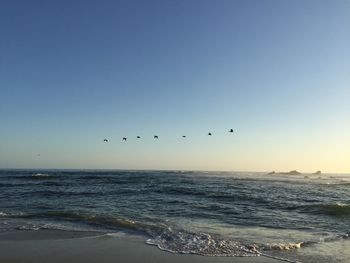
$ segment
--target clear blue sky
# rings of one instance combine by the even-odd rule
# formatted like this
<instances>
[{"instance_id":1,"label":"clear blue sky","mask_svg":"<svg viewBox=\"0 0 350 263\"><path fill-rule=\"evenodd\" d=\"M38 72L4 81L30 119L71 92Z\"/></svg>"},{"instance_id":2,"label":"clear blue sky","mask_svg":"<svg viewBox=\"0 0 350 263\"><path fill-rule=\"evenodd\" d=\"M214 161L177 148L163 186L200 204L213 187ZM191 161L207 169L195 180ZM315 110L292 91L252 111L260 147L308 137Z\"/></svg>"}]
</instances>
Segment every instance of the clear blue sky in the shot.
<instances>
[{"instance_id":1,"label":"clear blue sky","mask_svg":"<svg viewBox=\"0 0 350 263\"><path fill-rule=\"evenodd\" d=\"M321 169L336 172L350 172L350 0L314 1L202 1L28 1L2 0L0 7L0 167L77 168L199 169L222 170L285 170L296 169L310 171ZM231 136L226 132L232 127L237 133ZM151 137L157 133L161 138L155 142ZM129 137L127 143L120 141L123 136ZM102 142L103 138L110 138L108 145ZM144 137L139 141L135 140L136 134ZM205 136L211 130L215 136ZM189 137L184 140L179 137L184 134Z\"/></svg>"}]
</instances>

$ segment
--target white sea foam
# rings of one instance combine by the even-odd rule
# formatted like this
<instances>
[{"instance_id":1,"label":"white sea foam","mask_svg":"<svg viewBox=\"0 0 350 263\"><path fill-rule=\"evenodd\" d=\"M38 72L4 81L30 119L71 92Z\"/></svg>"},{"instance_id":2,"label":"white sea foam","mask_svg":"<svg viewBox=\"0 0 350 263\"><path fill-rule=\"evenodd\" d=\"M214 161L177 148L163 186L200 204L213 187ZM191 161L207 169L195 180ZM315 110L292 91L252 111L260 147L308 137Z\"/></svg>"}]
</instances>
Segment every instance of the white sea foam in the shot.
<instances>
[{"instance_id":1,"label":"white sea foam","mask_svg":"<svg viewBox=\"0 0 350 263\"><path fill-rule=\"evenodd\" d=\"M0 217L4 217L9 215L5 213L0 211Z\"/></svg>"},{"instance_id":2,"label":"white sea foam","mask_svg":"<svg viewBox=\"0 0 350 263\"><path fill-rule=\"evenodd\" d=\"M21 226L17 226L16 229L19 230L27 230L36 231L42 228L39 227L41 226L29 225L19 225Z\"/></svg>"},{"instance_id":3,"label":"white sea foam","mask_svg":"<svg viewBox=\"0 0 350 263\"><path fill-rule=\"evenodd\" d=\"M274 250L287 250L300 249L304 244L304 242L299 242L295 243L285 243L287 244L280 243L268 244L267 243L266 248Z\"/></svg>"},{"instance_id":4,"label":"white sea foam","mask_svg":"<svg viewBox=\"0 0 350 263\"><path fill-rule=\"evenodd\" d=\"M156 245L159 249L174 253L189 254L195 254L209 256L248 256L252 257L261 255L260 253L255 247L251 247L245 246L236 241L217 239L213 238L211 235L204 233L198 233L176 232L170 228L162 234L155 238L146 240L146 243L150 245Z\"/></svg>"}]
</instances>

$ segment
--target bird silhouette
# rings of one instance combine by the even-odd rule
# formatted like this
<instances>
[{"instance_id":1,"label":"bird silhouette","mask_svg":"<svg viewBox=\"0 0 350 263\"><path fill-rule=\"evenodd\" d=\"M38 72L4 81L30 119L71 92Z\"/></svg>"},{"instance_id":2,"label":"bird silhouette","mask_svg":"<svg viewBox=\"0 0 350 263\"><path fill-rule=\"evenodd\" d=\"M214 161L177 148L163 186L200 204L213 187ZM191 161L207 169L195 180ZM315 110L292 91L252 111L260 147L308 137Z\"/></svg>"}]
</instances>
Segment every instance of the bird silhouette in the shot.
<instances>
[{"instance_id":1,"label":"bird silhouette","mask_svg":"<svg viewBox=\"0 0 350 263\"><path fill-rule=\"evenodd\" d=\"M159 136L157 135L152 136L155 138L153 139L159 139ZM234 131L235 130L231 129L227 132L232 133L234 133ZM127 141L127 137L123 137L122 139L123 141ZM105 138L104 140L103 138L103 142L109 142L109 140ZM187 138L187 136L186 135L182 135L182 138ZM212 133L210 132L209 131L208 136L212 136ZM137 139L140 139L141 137L142 136L137 136ZM40 156L40 154L36 155L39 156Z\"/></svg>"}]
</instances>

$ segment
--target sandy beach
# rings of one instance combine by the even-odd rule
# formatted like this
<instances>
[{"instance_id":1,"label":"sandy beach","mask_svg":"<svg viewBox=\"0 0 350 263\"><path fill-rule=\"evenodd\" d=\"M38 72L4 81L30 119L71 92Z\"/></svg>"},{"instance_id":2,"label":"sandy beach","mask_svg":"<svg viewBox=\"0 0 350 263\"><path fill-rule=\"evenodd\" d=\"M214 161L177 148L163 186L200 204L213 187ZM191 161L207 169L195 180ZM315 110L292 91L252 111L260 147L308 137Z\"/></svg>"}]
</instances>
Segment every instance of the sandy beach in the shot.
<instances>
[{"instance_id":1,"label":"sandy beach","mask_svg":"<svg viewBox=\"0 0 350 263\"><path fill-rule=\"evenodd\" d=\"M207 263L211 262L224 263L232 262L241 263L256 262L254 263L282 262L274 259L262 257L208 257L193 255L186 255L174 254L160 250L156 247L145 244L143 238L136 236L96 236L96 233L73 232L63 231L40 230L38 231L23 231L0 234L0 262L13 263L19 263L64 262L68 263L73 262L85 262L83 263L103 262L107 263L114 262L136 263L141 262L151 263L164 262L175 263L179 262L184 263L188 262L196 263L202 262Z\"/></svg>"}]
</instances>

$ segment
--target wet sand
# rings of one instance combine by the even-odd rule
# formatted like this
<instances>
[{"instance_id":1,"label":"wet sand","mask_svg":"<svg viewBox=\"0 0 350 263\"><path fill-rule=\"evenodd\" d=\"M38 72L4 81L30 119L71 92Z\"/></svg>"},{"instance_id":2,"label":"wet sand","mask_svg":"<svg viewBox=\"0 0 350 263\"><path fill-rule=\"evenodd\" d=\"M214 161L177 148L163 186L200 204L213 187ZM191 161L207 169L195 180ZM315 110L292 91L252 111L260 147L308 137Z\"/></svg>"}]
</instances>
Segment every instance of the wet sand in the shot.
<instances>
[{"instance_id":1,"label":"wet sand","mask_svg":"<svg viewBox=\"0 0 350 263\"><path fill-rule=\"evenodd\" d=\"M122 235L112 236L96 236L96 233L84 232L76 232L41 230L39 231L22 231L0 234L0 262L3 263L55 263L62 262L69 263L73 262L82 263L96 263L94 262L111 263L119 262L126 263L137 263L141 262L150 263L161 263L165 262L170 263L208 263L212 262L217 263L246 263L250 262L255 263L282 262L281 261L268 258L262 256L258 257L208 257L193 255L174 254L159 250L156 246L145 245L143 237Z\"/></svg>"}]
</instances>

